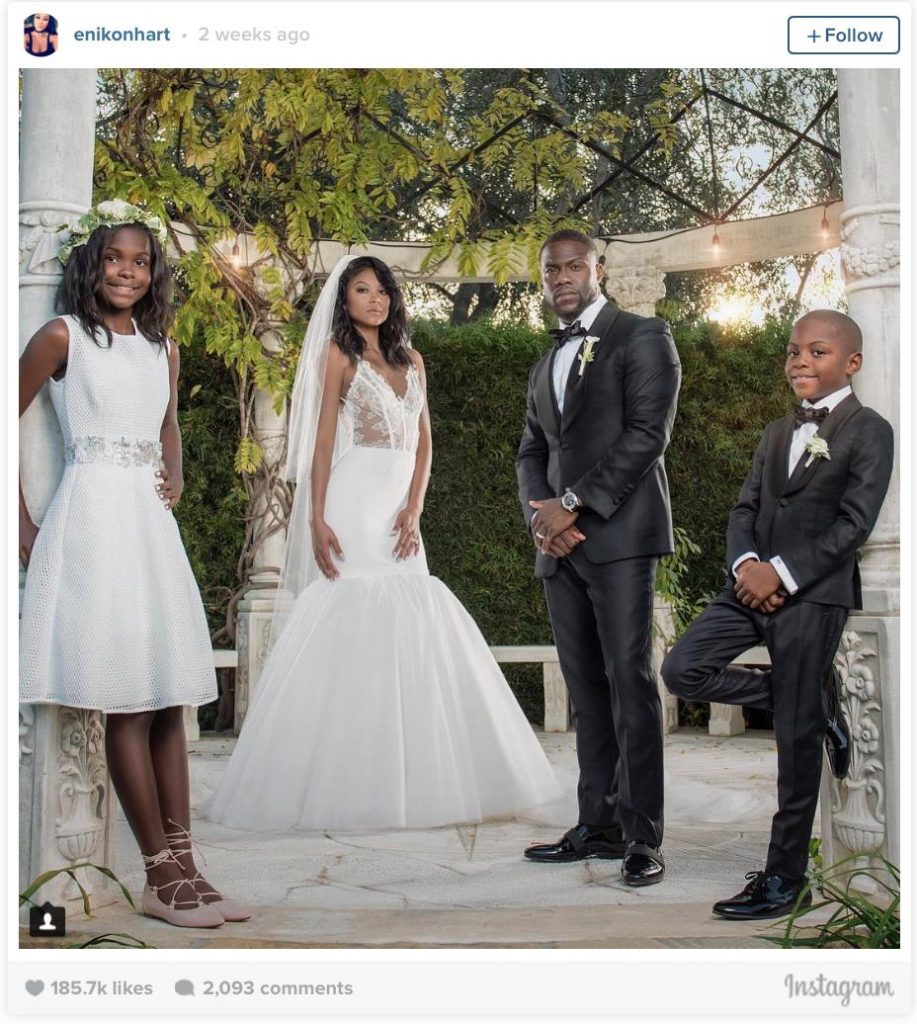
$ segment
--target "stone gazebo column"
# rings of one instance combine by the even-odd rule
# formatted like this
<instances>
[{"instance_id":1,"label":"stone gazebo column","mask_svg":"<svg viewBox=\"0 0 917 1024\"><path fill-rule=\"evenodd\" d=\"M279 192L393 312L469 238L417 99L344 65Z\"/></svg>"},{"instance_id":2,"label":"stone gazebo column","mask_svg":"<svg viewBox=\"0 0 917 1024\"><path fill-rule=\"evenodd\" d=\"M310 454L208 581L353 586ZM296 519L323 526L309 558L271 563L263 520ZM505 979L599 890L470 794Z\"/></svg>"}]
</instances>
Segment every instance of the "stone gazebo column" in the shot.
<instances>
[{"instance_id":1,"label":"stone gazebo column","mask_svg":"<svg viewBox=\"0 0 917 1024\"><path fill-rule=\"evenodd\" d=\"M92 70L41 69L23 71L20 166L19 249L20 353L37 328L54 316L53 302L62 271L57 258L63 227L76 220L91 204L97 74ZM104 759L104 725L101 712L50 705L20 705L19 881L21 889L43 871L85 860L112 866L113 802ZM59 480L63 465L61 434L45 388L20 422L20 476L31 514L39 525ZM68 876L59 876L40 891L36 898L58 902L78 899L78 891ZM88 890L96 889L95 905L105 881L99 874L82 871L81 882ZM20 589L25 575L20 571Z\"/></svg>"},{"instance_id":2,"label":"stone gazebo column","mask_svg":"<svg viewBox=\"0 0 917 1024\"><path fill-rule=\"evenodd\" d=\"M889 492L875 530L860 555L864 607L850 616L836 661L844 681L843 700L855 736L851 772L839 785L826 775L821 794L822 830L828 863L852 854L880 853L900 865L900 661L899 555L900 551L899 450ZM898 70L839 70L838 77L844 196L841 255L850 315L858 322L864 334L864 364L853 385L861 400L891 421L899 444L900 258L899 132L900 122L899 77Z\"/></svg>"},{"instance_id":3,"label":"stone gazebo column","mask_svg":"<svg viewBox=\"0 0 917 1024\"><path fill-rule=\"evenodd\" d=\"M257 510L256 551L248 579L251 587L239 603L236 630L236 644L238 655L235 690L234 731L238 734L255 691L269 645L272 613L279 583L283 554L285 531L279 530L267 536L263 536L276 522L266 497ZM274 398L268 391L259 390L255 397L254 414L257 441L263 450L265 463L276 466L283 453L286 427L286 412L277 413L274 408ZM277 352L283 343L276 332L268 331L259 338L265 348Z\"/></svg>"}]
</instances>

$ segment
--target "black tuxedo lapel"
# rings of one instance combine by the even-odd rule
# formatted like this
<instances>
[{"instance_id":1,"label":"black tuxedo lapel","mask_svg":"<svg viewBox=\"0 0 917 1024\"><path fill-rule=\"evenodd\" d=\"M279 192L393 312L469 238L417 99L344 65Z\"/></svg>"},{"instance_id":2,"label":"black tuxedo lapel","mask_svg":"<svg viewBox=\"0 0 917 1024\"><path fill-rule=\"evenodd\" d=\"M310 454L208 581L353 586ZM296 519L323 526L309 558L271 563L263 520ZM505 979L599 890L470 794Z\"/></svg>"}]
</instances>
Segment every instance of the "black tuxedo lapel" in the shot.
<instances>
[{"instance_id":1,"label":"black tuxedo lapel","mask_svg":"<svg viewBox=\"0 0 917 1024\"><path fill-rule=\"evenodd\" d=\"M860 409L861 405L855 395L851 394L838 404L820 425L815 436L824 439L830 446L830 442L854 414ZM794 493L807 484L816 471L820 459L813 457L809 463L809 457L804 451L787 482L784 492L786 494Z\"/></svg>"},{"instance_id":2,"label":"black tuxedo lapel","mask_svg":"<svg viewBox=\"0 0 917 1024\"><path fill-rule=\"evenodd\" d=\"M789 451L795 426L794 417L790 415L777 421L771 456L768 467L769 483L769 489L772 494L780 496L784 491L788 482L788 467Z\"/></svg>"},{"instance_id":3,"label":"black tuxedo lapel","mask_svg":"<svg viewBox=\"0 0 917 1024\"><path fill-rule=\"evenodd\" d=\"M579 359L585 344L585 338L581 342L566 383L561 430L566 431L581 409L588 385L589 371L588 364L584 366ZM609 300L602 308L586 335L598 337L599 342L593 352L597 358L619 314L620 308Z\"/></svg>"},{"instance_id":4,"label":"black tuxedo lapel","mask_svg":"<svg viewBox=\"0 0 917 1024\"><path fill-rule=\"evenodd\" d=\"M556 437L560 429L560 416L553 385L553 369L557 351L556 346L545 360L541 370L535 383L535 402L541 418L545 415L541 410L549 411L550 422L543 423Z\"/></svg>"}]
</instances>

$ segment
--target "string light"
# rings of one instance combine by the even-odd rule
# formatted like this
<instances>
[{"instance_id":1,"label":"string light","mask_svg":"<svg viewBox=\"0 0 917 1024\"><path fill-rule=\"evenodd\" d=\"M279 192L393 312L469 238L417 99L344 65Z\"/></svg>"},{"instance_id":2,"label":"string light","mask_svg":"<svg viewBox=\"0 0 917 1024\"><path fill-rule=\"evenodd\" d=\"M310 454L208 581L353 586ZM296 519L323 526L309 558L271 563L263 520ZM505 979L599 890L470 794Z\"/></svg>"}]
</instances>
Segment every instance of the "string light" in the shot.
<instances>
[{"instance_id":1,"label":"string light","mask_svg":"<svg viewBox=\"0 0 917 1024\"><path fill-rule=\"evenodd\" d=\"M712 242L713 253L716 258L720 255L721 241L717 227L715 227Z\"/></svg>"},{"instance_id":2,"label":"string light","mask_svg":"<svg viewBox=\"0 0 917 1024\"><path fill-rule=\"evenodd\" d=\"M823 216L821 220L821 234L824 239L828 238L830 234L830 224L827 213L828 208L826 204L823 212Z\"/></svg>"},{"instance_id":3,"label":"string light","mask_svg":"<svg viewBox=\"0 0 917 1024\"><path fill-rule=\"evenodd\" d=\"M234 268L238 269L241 265L241 260L240 249L237 238L231 250L230 260L229 261Z\"/></svg>"}]
</instances>

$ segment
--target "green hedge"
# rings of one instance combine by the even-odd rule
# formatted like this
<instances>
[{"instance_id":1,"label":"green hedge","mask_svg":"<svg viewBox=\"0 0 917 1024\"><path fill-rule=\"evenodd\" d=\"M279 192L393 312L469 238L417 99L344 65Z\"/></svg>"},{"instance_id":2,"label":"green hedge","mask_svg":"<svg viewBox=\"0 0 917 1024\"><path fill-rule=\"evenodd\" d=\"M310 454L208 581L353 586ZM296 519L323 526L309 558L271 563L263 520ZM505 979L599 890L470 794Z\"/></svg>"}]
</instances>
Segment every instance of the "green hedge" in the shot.
<instances>
[{"instance_id":1,"label":"green hedge","mask_svg":"<svg viewBox=\"0 0 917 1024\"><path fill-rule=\"evenodd\" d=\"M211 632L216 633L224 624L228 599L238 586L237 563L244 541L245 490L233 467L233 459L239 440L239 411L233 379L223 362L204 351L202 342L196 341L193 345L182 348L179 387L179 418L183 442L185 490L176 515L188 555L202 594ZM232 646L226 639L219 639L218 646Z\"/></svg>"},{"instance_id":2,"label":"green hedge","mask_svg":"<svg viewBox=\"0 0 917 1024\"><path fill-rule=\"evenodd\" d=\"M544 334L523 326L497 326L485 321L458 327L417 320L413 326L415 343L426 362L433 433L433 471L423 519L423 531L431 572L443 579L470 612L490 644L551 643L551 633L541 587L533 577L533 551L517 503L514 461L523 421L528 373L549 343ZM722 328L708 324L674 330L684 373L678 416L667 460L675 521L699 547L699 553L685 555L687 573L682 582L688 597L696 602L723 584L725 521L743 480L764 423L784 413L791 403L781 368L789 325L772 321L763 327ZM233 405L231 381L221 364L194 350L184 355L181 418L185 442L186 492L180 510L182 530L214 627L223 622L220 603L235 585L235 564L242 537L244 495L232 470L237 418ZM535 722L543 717L540 669L526 666L506 666L507 674L526 713Z\"/></svg>"},{"instance_id":3,"label":"green hedge","mask_svg":"<svg viewBox=\"0 0 917 1024\"><path fill-rule=\"evenodd\" d=\"M427 365L434 446L434 466L424 518L424 536L431 570L453 588L492 644L551 643L551 634L541 586L533 577L533 551L517 502L514 460L523 421L528 373L548 345L544 334L521 326L497 327L486 322L457 327L422 322L414 325L414 340ZM667 457L675 521L699 547L698 554L686 554L684 586L688 600L700 601L724 582L724 539L727 516L748 470L763 424L786 411L790 402L782 371L788 324L770 321L765 327L720 328L712 324L674 330L684 373L677 421ZM543 716L539 670L507 666L518 697L530 718L537 721Z\"/></svg>"}]
</instances>

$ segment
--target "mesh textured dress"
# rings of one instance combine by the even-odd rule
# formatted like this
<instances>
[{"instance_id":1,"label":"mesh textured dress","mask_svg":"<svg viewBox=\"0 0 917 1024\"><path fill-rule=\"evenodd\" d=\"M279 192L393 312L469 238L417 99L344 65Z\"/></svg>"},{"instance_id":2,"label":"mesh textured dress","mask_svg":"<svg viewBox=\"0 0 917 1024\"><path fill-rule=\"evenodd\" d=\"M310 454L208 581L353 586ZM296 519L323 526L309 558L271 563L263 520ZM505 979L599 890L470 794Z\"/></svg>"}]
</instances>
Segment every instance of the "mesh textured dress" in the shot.
<instances>
[{"instance_id":1,"label":"mesh textured dress","mask_svg":"<svg viewBox=\"0 0 917 1024\"><path fill-rule=\"evenodd\" d=\"M172 511L167 510L155 491L161 454L159 436L169 397L168 355L141 335L114 335L111 348L97 346L74 317L66 316L70 336L66 376L49 384L52 401L61 425L65 448L65 470L40 527L30 560L23 601L20 649L20 699L26 703L56 703L113 712L145 711L180 705L201 705L217 696L209 632L200 596Z\"/></svg>"},{"instance_id":2,"label":"mesh textured dress","mask_svg":"<svg viewBox=\"0 0 917 1024\"><path fill-rule=\"evenodd\" d=\"M335 454L326 496L325 519L338 537L344 555L338 580L317 579L300 593L267 660L236 747L220 785L205 812L210 819L235 828L255 830L421 828L509 815L535 806L560 795L553 771L473 620L441 581L429 575L424 552L399 562L393 559L393 525L409 494L424 399L416 371L411 368L403 398L367 363L361 361L339 412Z\"/></svg>"}]
</instances>

